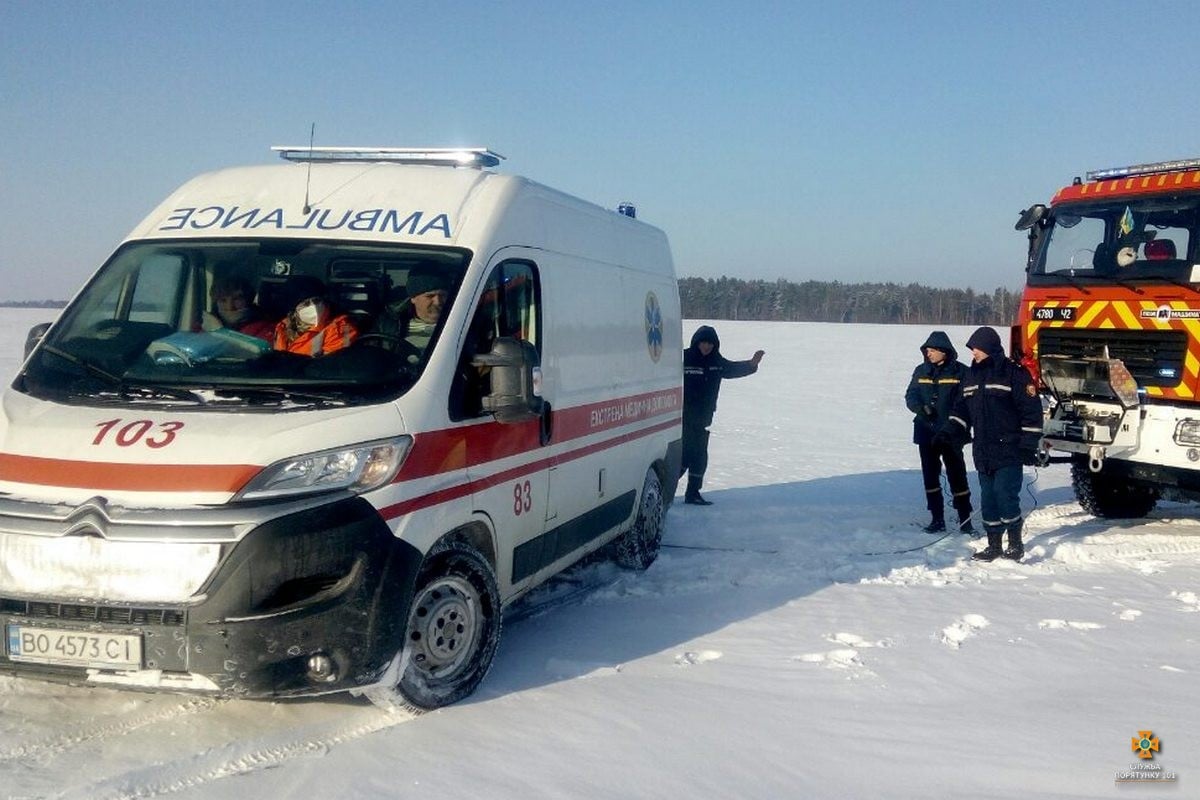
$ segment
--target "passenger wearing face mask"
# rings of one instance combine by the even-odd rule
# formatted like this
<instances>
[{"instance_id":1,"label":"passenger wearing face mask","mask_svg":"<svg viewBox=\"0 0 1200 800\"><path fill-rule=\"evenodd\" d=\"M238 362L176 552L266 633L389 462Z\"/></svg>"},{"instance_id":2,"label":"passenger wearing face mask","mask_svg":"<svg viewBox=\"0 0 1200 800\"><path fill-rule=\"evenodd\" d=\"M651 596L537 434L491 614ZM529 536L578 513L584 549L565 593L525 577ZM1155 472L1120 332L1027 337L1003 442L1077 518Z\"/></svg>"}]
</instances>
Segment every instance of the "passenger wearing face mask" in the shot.
<instances>
[{"instance_id":1,"label":"passenger wearing face mask","mask_svg":"<svg viewBox=\"0 0 1200 800\"><path fill-rule=\"evenodd\" d=\"M277 324L274 331L274 349L316 357L330 354L351 344L359 334L346 315L335 315L325 297L325 286L319 279L311 276L295 276L287 283L286 296L292 310Z\"/></svg>"}]
</instances>

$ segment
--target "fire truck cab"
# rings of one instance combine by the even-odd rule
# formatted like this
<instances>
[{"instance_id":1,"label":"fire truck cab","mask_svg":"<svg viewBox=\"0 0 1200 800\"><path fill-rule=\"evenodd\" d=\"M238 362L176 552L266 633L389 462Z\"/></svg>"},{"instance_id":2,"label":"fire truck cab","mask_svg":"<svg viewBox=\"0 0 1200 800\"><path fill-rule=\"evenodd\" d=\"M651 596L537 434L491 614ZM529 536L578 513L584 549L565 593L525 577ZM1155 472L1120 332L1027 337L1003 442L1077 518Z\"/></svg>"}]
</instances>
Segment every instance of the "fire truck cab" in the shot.
<instances>
[{"instance_id":1,"label":"fire truck cab","mask_svg":"<svg viewBox=\"0 0 1200 800\"><path fill-rule=\"evenodd\" d=\"M1106 518L1144 517L1162 495L1200 501L1200 158L1099 170L1059 190L1048 206L1037 204L1023 211L1015 228L1029 233L1026 285L1012 339L1012 352L1035 376L1047 402L1044 444L1070 462L1074 492L1085 511Z\"/></svg>"}]
</instances>

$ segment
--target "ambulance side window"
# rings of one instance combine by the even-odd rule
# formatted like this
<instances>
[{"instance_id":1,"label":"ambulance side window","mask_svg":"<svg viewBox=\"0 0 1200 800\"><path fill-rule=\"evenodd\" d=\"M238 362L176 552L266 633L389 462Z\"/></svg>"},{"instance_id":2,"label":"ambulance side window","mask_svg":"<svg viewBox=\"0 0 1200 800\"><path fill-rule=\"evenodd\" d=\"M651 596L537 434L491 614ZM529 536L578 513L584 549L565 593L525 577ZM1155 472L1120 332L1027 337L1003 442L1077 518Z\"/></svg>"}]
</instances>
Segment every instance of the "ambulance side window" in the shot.
<instances>
[{"instance_id":1,"label":"ambulance side window","mask_svg":"<svg viewBox=\"0 0 1200 800\"><path fill-rule=\"evenodd\" d=\"M471 366L470 362L476 354L489 352L496 338L509 337L529 341L541 352L540 289L536 265L527 261L506 261L496 266L489 276L477 305L460 358L450 400L450 417L457 420L482 416L482 398L491 390L487 370Z\"/></svg>"}]
</instances>

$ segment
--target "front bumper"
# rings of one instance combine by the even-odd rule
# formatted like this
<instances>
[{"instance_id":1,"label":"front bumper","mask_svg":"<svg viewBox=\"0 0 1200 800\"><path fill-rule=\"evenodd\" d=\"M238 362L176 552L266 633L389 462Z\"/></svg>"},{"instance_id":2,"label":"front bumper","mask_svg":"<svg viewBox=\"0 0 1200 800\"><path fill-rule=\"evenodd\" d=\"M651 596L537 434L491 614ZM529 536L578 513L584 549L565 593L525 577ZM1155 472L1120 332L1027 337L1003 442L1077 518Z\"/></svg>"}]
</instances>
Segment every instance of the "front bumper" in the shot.
<instances>
[{"instance_id":1,"label":"front bumper","mask_svg":"<svg viewBox=\"0 0 1200 800\"><path fill-rule=\"evenodd\" d=\"M345 497L325 504L312 504L259 522L234 541L222 543L219 564L195 594L184 601L160 603L134 599L119 601L79 601L70 597L28 596L0 590L0 625L36 626L41 629L140 635L143 661L139 670L49 665L12 660L8 642L0 656L0 673L35 676L69 682L214 692L249 697L308 695L364 687L376 683L401 646L404 625L421 556L415 548L395 536L373 507L359 497ZM327 655L333 672L314 676L309 669L310 656Z\"/></svg>"}]
</instances>

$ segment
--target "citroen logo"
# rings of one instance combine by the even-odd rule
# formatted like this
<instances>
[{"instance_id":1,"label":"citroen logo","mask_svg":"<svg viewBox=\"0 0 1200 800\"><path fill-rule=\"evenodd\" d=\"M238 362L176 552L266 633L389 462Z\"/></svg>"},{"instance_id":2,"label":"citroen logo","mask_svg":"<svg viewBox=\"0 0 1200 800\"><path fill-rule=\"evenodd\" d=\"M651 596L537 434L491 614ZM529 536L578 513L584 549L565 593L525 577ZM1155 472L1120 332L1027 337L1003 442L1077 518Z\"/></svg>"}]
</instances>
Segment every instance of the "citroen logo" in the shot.
<instances>
[{"instance_id":1,"label":"citroen logo","mask_svg":"<svg viewBox=\"0 0 1200 800\"><path fill-rule=\"evenodd\" d=\"M67 517L64 522L63 535L92 536L106 538L107 528L110 522L106 498L97 496L87 500L75 508Z\"/></svg>"}]
</instances>

